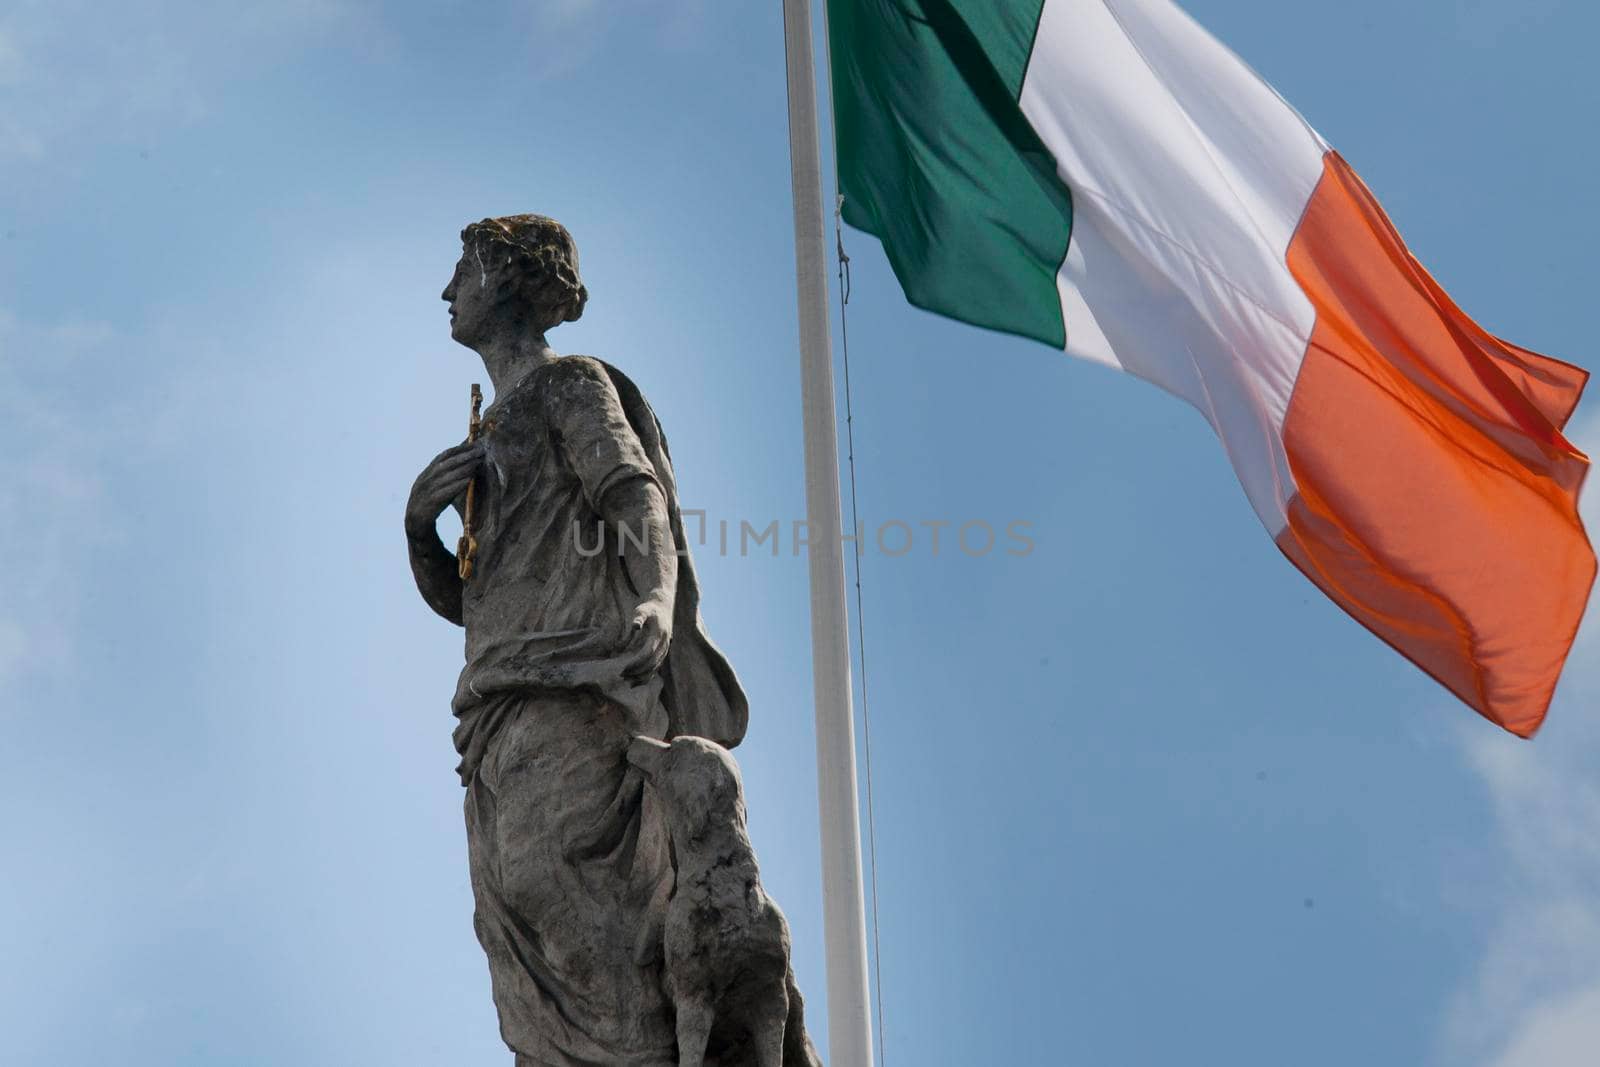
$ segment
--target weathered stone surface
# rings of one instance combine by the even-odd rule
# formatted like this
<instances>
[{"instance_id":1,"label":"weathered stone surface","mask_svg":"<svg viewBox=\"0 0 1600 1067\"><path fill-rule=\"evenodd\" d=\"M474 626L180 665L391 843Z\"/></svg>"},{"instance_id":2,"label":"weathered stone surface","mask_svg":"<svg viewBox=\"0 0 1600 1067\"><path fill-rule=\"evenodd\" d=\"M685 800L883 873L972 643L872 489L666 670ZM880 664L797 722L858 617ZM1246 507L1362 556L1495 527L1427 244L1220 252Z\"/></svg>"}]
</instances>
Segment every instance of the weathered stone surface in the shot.
<instances>
[{"instance_id":1,"label":"weathered stone surface","mask_svg":"<svg viewBox=\"0 0 1600 1067\"><path fill-rule=\"evenodd\" d=\"M742 785L737 765L726 748L699 737L678 736L669 745L641 735L629 748L628 761L642 769L665 810L676 862L676 886L667 907L664 935L665 985L674 1007L680 1067L701 1067L706 1062L777 1067L817 1064L818 1058L804 1030L803 1005L789 965L790 933L783 914L761 887L756 859L748 835Z\"/></svg>"},{"instance_id":2,"label":"weathered stone surface","mask_svg":"<svg viewBox=\"0 0 1600 1067\"><path fill-rule=\"evenodd\" d=\"M478 937L488 957L501 1031L519 1067L671 1067L686 1034L705 1051L680 1059L695 1066L810 1067L816 1063L788 965L788 932L781 915L759 887L731 748L744 737L748 705L733 670L705 633L668 450L659 423L638 389L618 369L588 357L555 355L546 331L580 316L587 299L571 237L555 221L532 215L482 220L463 231L463 254L446 289L454 339L478 353L495 388L477 439L442 451L419 475L408 500L405 523L413 575L422 598L442 617L465 628L466 662L453 699ZM467 580L437 534L437 518L452 503L461 511L471 484L476 551ZM627 756L650 753L653 739L673 739L670 774L655 766L656 785ZM708 909L726 918L729 934L720 942L692 918Z\"/></svg>"}]
</instances>

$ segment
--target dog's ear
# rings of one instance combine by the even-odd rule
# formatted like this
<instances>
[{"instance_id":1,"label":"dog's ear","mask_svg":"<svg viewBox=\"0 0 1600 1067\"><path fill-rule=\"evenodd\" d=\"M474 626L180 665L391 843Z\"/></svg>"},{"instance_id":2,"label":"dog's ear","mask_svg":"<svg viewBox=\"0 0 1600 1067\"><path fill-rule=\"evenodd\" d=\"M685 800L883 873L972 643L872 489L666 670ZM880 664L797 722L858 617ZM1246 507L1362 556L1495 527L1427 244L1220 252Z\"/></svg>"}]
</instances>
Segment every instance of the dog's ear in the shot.
<instances>
[{"instance_id":1,"label":"dog's ear","mask_svg":"<svg viewBox=\"0 0 1600 1067\"><path fill-rule=\"evenodd\" d=\"M629 762L644 772L647 777L653 780L662 768L666 755L671 751L668 744L644 735L638 735L632 740L625 755Z\"/></svg>"}]
</instances>

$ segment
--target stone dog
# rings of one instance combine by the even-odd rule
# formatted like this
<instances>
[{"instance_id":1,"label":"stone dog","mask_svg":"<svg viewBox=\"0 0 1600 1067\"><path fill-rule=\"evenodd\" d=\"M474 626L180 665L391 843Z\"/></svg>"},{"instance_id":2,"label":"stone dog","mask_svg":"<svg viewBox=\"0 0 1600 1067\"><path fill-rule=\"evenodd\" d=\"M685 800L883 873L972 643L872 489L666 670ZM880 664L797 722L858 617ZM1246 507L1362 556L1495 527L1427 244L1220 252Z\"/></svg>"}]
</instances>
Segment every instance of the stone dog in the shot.
<instances>
[{"instance_id":1,"label":"stone dog","mask_svg":"<svg viewBox=\"0 0 1600 1067\"><path fill-rule=\"evenodd\" d=\"M667 907L663 935L665 989L675 1008L680 1067L704 1067L709 1064L748 1065L752 1067L812 1067L820 1062L804 1030L802 1002L789 966L790 934L785 918L760 885L758 868L746 827L746 812L739 769L730 753L720 745L698 737L680 736L668 744L641 735L631 742L627 759L641 770L663 806L676 858L676 883Z\"/></svg>"}]
</instances>

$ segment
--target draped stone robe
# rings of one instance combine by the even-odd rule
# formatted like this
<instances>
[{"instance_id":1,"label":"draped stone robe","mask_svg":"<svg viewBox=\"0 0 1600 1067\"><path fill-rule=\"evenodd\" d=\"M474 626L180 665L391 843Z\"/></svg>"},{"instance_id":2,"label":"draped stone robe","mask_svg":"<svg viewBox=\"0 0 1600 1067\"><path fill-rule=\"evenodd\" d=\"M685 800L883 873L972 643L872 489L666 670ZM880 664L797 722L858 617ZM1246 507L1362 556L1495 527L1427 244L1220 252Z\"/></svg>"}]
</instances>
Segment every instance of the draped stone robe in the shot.
<instances>
[{"instance_id":1,"label":"draped stone robe","mask_svg":"<svg viewBox=\"0 0 1600 1067\"><path fill-rule=\"evenodd\" d=\"M653 797L623 755L633 734L706 736L732 748L744 735L748 706L732 670L704 632L667 446L651 409L627 377L595 359L572 355L541 366L484 412L485 473L478 479L476 568L462 595L467 657L454 700L478 937L488 957L502 1034L521 1067L668 1066L677 1063L670 1007L661 989L658 932L674 879L667 830ZM637 477L655 482L665 499L678 564L672 647L660 672L638 682L622 677L623 645L638 598L618 551L618 531L602 523L598 505L609 489Z\"/></svg>"}]
</instances>

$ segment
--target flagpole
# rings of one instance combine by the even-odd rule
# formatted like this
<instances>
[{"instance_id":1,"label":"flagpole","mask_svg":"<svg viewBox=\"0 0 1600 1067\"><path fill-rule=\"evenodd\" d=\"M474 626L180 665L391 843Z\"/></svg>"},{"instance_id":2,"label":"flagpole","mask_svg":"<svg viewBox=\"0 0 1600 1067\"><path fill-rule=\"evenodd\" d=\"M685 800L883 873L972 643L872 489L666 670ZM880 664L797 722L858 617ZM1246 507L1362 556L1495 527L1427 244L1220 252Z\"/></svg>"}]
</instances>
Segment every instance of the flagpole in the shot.
<instances>
[{"instance_id":1,"label":"flagpole","mask_svg":"<svg viewBox=\"0 0 1600 1067\"><path fill-rule=\"evenodd\" d=\"M844 561L842 557L839 467L827 287L827 263L810 0L783 0L797 274L813 659L829 1031L829 1067L873 1067L868 971Z\"/></svg>"}]
</instances>

